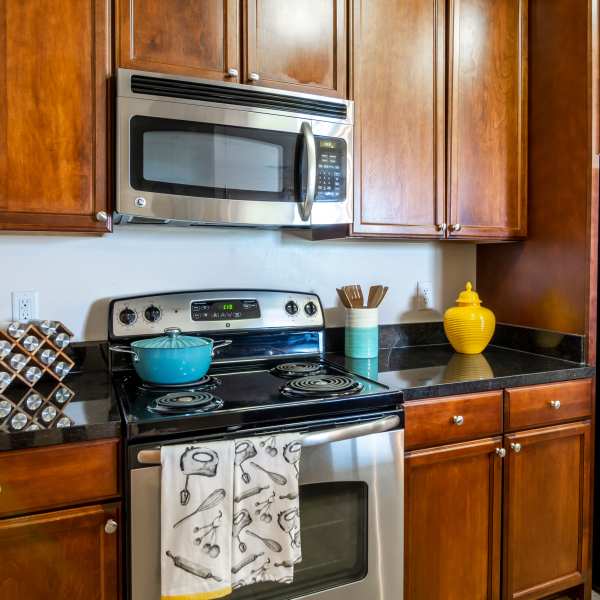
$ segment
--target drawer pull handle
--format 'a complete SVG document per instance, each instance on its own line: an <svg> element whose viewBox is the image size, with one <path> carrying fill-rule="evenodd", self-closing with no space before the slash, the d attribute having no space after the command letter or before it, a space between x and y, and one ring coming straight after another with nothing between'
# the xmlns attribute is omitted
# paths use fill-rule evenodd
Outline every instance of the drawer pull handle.
<svg viewBox="0 0 600 600"><path fill-rule="evenodd" d="M464 423L464 417L461 415L456 415L458 416L454 416L452 420L453 424L457 425L458 426L462 426Z"/></svg>
<svg viewBox="0 0 600 600"><path fill-rule="evenodd" d="M113 519L108 519L105 525L104 529L107 534L113 534L117 531L118 527L118 526L117 522Z"/></svg>
<svg viewBox="0 0 600 600"><path fill-rule="evenodd" d="M511 445L512 450L516 453L520 453L522 449L522 445L520 443L516 443L512 442Z"/></svg>
<svg viewBox="0 0 600 600"><path fill-rule="evenodd" d="M560 409L561 405L561 404L560 400L553 400L549 402L550 407L556 410Z"/></svg>
<svg viewBox="0 0 600 600"><path fill-rule="evenodd" d="M495 453L501 458L505 458L506 454L506 449L502 448L496 448Z"/></svg>

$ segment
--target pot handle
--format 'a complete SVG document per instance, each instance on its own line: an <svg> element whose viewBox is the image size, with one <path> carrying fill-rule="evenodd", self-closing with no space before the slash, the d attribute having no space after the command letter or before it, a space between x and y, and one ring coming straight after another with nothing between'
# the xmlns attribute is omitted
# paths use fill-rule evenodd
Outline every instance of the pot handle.
<svg viewBox="0 0 600 600"><path fill-rule="evenodd" d="M121 353L125 353L133 355L133 361L135 362L139 362L139 357L137 353L126 346L109 346L109 350L113 352Z"/></svg>
<svg viewBox="0 0 600 600"><path fill-rule="evenodd" d="M213 357L215 352L215 351L219 349L223 348L232 344L232 340L221 340L223 341L213 343L212 354Z"/></svg>

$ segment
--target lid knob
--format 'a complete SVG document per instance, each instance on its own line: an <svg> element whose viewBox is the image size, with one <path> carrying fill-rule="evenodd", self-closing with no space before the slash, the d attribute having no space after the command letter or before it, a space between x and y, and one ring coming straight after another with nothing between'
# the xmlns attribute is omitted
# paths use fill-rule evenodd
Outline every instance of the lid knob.
<svg viewBox="0 0 600 600"><path fill-rule="evenodd" d="M457 304L460 306L481 306L481 301L477 292L473 291L472 284L469 280L466 285L466 290L461 291L457 299Z"/></svg>
<svg viewBox="0 0 600 600"><path fill-rule="evenodd" d="M179 328L175 327L171 327L164 329L164 333L168 336L172 338L179 336L182 332L183 331Z"/></svg>

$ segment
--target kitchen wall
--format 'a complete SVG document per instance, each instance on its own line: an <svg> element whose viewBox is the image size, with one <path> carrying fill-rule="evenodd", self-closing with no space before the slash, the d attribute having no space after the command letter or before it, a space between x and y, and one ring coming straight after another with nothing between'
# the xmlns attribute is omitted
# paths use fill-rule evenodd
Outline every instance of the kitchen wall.
<svg viewBox="0 0 600 600"><path fill-rule="evenodd" d="M106 318L108 301L111 297L163 291L226 287L258 287L313 291L319 294L326 309L327 325L343 325L343 311L337 299L335 287L356 282L366 286L380 282L391 287L381 309L380 323L393 323L440 320L445 307L453 303L460 288L469 279L475 281L476 245L456 243L410 243L350 240L311 242L298 233L247 229L195 228L191 229L128 227L118 227L112 235L94 237L55 235L0 235L0 255L3 263L0 293L0 321L11 318L11 291L38 290L40 317L63 320L74 331L78 340L97 340L106 338ZM416 281L432 282L434 291L433 310L417 310Z"/></svg>

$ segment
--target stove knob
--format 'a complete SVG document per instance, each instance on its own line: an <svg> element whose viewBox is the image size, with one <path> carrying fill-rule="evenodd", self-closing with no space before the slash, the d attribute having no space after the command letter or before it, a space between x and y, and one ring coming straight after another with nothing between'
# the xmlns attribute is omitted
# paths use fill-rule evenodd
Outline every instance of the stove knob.
<svg viewBox="0 0 600 600"><path fill-rule="evenodd" d="M286 312L290 315L295 315L298 311L298 306L296 302L294 301L289 301L285 306L285 308Z"/></svg>
<svg viewBox="0 0 600 600"><path fill-rule="evenodd" d="M305 312L308 316L312 316L316 314L318 309L315 303L311 301L306 304L305 303L304 310Z"/></svg>
<svg viewBox="0 0 600 600"><path fill-rule="evenodd" d="M136 312L129 308L125 308L120 312L119 317L120 322L125 325L132 325L136 321L137 317Z"/></svg>
<svg viewBox="0 0 600 600"><path fill-rule="evenodd" d="M154 322L159 320L161 316L161 309L153 305L152 305L145 309L144 315L146 319L150 322Z"/></svg>

